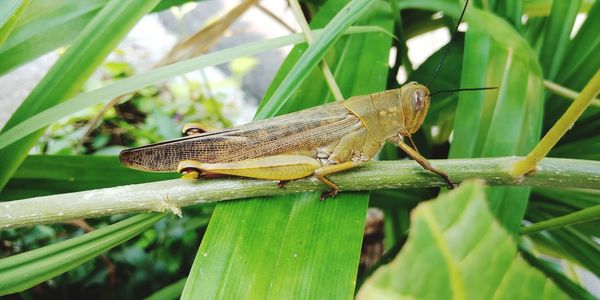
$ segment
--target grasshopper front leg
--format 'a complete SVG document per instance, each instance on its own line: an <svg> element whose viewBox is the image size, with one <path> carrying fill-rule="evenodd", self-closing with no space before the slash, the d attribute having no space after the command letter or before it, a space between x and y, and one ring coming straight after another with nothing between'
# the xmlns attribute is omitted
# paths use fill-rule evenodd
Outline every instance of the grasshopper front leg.
<svg viewBox="0 0 600 300"><path fill-rule="evenodd" d="M449 178L448 174L432 166L429 161L418 152L405 143L399 137L392 140L395 144L416 161L425 169L437 174L443 178L446 182L449 189L453 189L457 185Z"/></svg>

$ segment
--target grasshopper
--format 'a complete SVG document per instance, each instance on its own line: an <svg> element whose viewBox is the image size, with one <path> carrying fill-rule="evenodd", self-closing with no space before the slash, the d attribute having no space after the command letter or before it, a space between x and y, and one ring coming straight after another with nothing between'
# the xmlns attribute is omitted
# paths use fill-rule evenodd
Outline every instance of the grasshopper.
<svg viewBox="0 0 600 300"><path fill-rule="evenodd" d="M430 104L431 94L428 88L436 77L448 52L447 47L428 85L411 82L399 88L368 95L356 96L344 101L340 101L224 130L207 132L199 126L191 124L184 127L186 137L122 151L119 159L125 166L139 170L161 172L177 171L183 174L183 178L194 179L219 175L230 175L279 181L280 188L286 181L307 177L312 175L331 188L320 197L336 196L339 187L326 176L356 167L372 159L381 149L386 141L395 144L426 169L441 176L451 189L455 185L446 173L434 167L420 154L410 138L422 125ZM487 87L439 91L435 93L493 89L496 87ZM455 35L468 5L467 0L453 34ZM413 148L404 142L403 137L411 141Z"/></svg>
<svg viewBox="0 0 600 300"><path fill-rule="evenodd" d="M326 176L356 167L372 159L381 149L386 141L397 145L424 168L441 176L451 188L455 185L446 173L434 167L417 151L403 141L403 137L408 138L421 127L430 105L430 91L426 86L412 82L398 88L368 95L356 96L349 99L319 106L261 121L254 122L229 129L205 132L201 127L193 124L183 127L186 137L122 151L119 158L125 166L144 171L165 172L178 171L186 178L193 179L218 175L230 175L279 181L280 188L287 181L313 175L331 188L323 194L322 198L336 195L340 188Z"/></svg>

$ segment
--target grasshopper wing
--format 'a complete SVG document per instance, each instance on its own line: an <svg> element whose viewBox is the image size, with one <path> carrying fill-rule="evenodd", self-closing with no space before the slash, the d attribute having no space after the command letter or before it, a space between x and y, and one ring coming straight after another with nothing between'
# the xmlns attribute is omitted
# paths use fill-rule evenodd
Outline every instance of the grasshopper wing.
<svg viewBox="0 0 600 300"><path fill-rule="evenodd" d="M343 107L341 103L336 102L265 120L255 122L220 131L215 131L125 150L120 153L120 160L126 167L147 171L162 172L176 171L178 163L183 160L193 160L206 163L228 162L300 151L311 151L321 146L327 145L337 140L344 135L361 126L360 119Z"/></svg>

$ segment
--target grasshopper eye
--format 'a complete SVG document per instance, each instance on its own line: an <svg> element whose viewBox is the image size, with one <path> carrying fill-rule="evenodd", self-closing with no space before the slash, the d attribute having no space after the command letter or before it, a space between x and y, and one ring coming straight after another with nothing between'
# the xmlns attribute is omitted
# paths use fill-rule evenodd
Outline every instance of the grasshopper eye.
<svg viewBox="0 0 600 300"><path fill-rule="evenodd" d="M417 113L419 111L423 108L424 102L424 94L422 91L418 90L414 92L412 96L412 102L414 109Z"/></svg>

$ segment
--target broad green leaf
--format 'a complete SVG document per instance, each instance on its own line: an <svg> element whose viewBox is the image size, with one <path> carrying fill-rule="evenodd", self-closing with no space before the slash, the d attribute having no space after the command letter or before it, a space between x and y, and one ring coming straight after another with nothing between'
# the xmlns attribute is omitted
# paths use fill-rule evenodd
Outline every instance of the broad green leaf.
<svg viewBox="0 0 600 300"><path fill-rule="evenodd" d="M597 31L600 26L600 1L595 1L589 10L588 15L575 37L566 44L566 55L561 63L553 62L553 67L559 69L553 81L575 90L581 90L600 67L600 58L597 54L600 50L600 36ZM570 226L566 228L544 232L543 239L540 235L533 238L537 247L556 252L557 256L563 257L579 264L599 276L600 272L600 249L595 241L598 236L598 221ZM551 190L536 190L532 203L527 213L527 220L537 222L563 215L599 204L597 191ZM596 160L600 159L600 141L598 134L600 127L598 120L600 114L598 110L588 109L561 140L558 145L551 151L550 156L559 157L582 158ZM546 101L544 124L547 129L563 114L570 102L555 95L551 95ZM565 24L559 24L555 27L563 26L562 31L570 27L567 20ZM586 1L580 6L584 7L588 1ZM557 5L565 6L565 2Z"/></svg>
<svg viewBox="0 0 600 300"><path fill-rule="evenodd" d="M31 0L7 0L0 2L0 48L12 32L16 24L29 4Z"/></svg>
<svg viewBox="0 0 600 300"><path fill-rule="evenodd" d="M123 1L112 0L95 17L86 27L71 46L61 57L11 117L2 130L4 132L30 117L55 105L69 98L77 92L96 68L139 19L151 10L159 0L146 1L136 0ZM0 171L0 189L4 187L12 175L25 158L30 150L45 130L41 129L8 147L0 150L0 163L3 167Z"/></svg>
<svg viewBox="0 0 600 300"><path fill-rule="evenodd" d="M143 88L149 85L160 82L178 75L182 75L189 72L230 61L236 58L251 55L285 46L304 42L303 34L294 34L286 36L242 45L183 61L118 81L95 90L80 94L48 109L38 113L7 130L4 128L0 137L0 150L33 132L57 121L64 117L96 104L107 102L117 97ZM381 31L379 27L367 26L351 28L346 33L361 33ZM315 30L315 36L319 36L322 30Z"/></svg>
<svg viewBox="0 0 600 300"><path fill-rule="evenodd" d="M365 193L341 193L335 198L320 203L317 193L262 199L250 199L219 204L216 209L199 250L183 294L183 298L325 298L335 299L352 297L353 293L368 199ZM327 54L326 58L345 97L379 91L385 88L389 50L392 38L380 33L342 37ZM301 84L281 113L321 104L333 100L319 70L312 70L306 81ZM392 21L387 4L377 0L357 23L365 25L378 25L389 31L392 27ZM275 78L264 99L268 99L305 52L306 45L299 45L293 49ZM311 28L318 28L328 23L343 7L347 0L327 1L312 19Z"/></svg>
<svg viewBox="0 0 600 300"><path fill-rule="evenodd" d="M461 299L569 299L566 295L540 272L527 264L517 253L517 247L511 235L495 220L486 203L484 188L481 183L471 182L463 184L458 190L442 195L438 199L420 204L413 212L408 240L398 256L388 265L381 267L364 285L358 293L358 299L442 299L446 298Z"/></svg>
<svg viewBox="0 0 600 300"><path fill-rule="evenodd" d="M466 32L465 47L461 77L461 88L498 86L500 90L464 93L460 93L454 126L454 135L449 154L450 158L479 157L488 157L510 155L524 155L533 147L539 138L541 129L543 92L541 68L537 61L537 57L524 39L507 23L497 16L470 6L467 10L465 17L470 29ZM518 187L494 187L488 188L488 196L492 210L498 214L501 223L516 235L526 208L529 189ZM451 1L435 0L425 2L408 0L399 3L401 8L441 9L444 13L457 17L461 11L460 3Z"/></svg>
<svg viewBox="0 0 600 300"><path fill-rule="evenodd" d="M135 216L120 222L68 240L9 257L0 259L0 295L10 294L24 290L76 267L90 260L141 233L150 227L164 216L164 214L144 214Z"/></svg>
<svg viewBox="0 0 600 300"><path fill-rule="evenodd" d="M450 157L489 157L511 155L523 155L533 148L539 138L541 129L543 92L541 70L534 52L528 45L508 24L491 14L473 9L468 19L470 27L466 35L461 82L461 87L499 86L498 92L484 92L460 93L456 116L454 136L450 151ZM501 223L510 231L517 234L527 203L530 188L506 187L487 188L491 209L498 217Z"/></svg>

